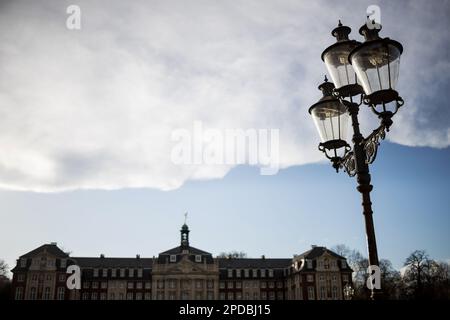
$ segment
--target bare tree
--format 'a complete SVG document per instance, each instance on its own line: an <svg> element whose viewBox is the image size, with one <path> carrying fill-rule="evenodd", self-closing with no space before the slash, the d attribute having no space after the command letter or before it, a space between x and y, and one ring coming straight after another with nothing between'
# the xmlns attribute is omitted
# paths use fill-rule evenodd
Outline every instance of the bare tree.
<svg viewBox="0 0 450 320"><path fill-rule="evenodd" d="M0 276L7 276L7 275L9 271L9 267L4 260L0 259Z"/></svg>
<svg viewBox="0 0 450 320"><path fill-rule="evenodd" d="M407 268L405 274L405 280L409 281L409 286L414 292L415 298L421 297L423 293L423 281L427 278L432 262L429 257L425 250L416 250L410 254L405 261L404 266Z"/></svg>
<svg viewBox="0 0 450 320"><path fill-rule="evenodd" d="M229 252L221 252L218 256L218 258L247 258L247 253L240 251L231 251Z"/></svg>

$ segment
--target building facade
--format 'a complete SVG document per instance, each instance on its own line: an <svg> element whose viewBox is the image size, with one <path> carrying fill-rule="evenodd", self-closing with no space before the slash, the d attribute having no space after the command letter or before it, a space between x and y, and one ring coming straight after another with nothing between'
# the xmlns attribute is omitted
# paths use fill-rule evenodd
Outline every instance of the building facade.
<svg viewBox="0 0 450 320"><path fill-rule="evenodd" d="M242 258L215 258L209 253L193 247L189 243L189 228L185 223L180 230L181 238L180 245L164 252L153 258L142 258L138 255L133 258L87 257L73 257L59 249L56 243L46 244L19 257L17 264L13 270L12 291L13 299L18 300L340 300L344 298L343 290L345 285L350 284L352 271L344 258L324 247L314 246L308 251L288 259L273 259L262 257L258 259ZM73 264L79 266L81 271L81 288L69 290L66 283L69 276L66 269Z"/></svg>

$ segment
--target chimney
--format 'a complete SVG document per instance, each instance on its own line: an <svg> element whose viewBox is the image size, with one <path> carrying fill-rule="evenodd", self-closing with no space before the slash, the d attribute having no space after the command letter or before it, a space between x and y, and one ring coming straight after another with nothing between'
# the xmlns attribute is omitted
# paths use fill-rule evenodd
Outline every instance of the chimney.
<svg viewBox="0 0 450 320"><path fill-rule="evenodd" d="M49 244L56 246L57 246L57 242L52 242Z"/></svg>
<svg viewBox="0 0 450 320"><path fill-rule="evenodd" d="M311 245L312 250L313 249L317 247L317 245Z"/></svg>
<svg viewBox="0 0 450 320"><path fill-rule="evenodd" d="M140 259L140 255L138 254L136 254L136 259Z"/></svg>
<svg viewBox="0 0 450 320"><path fill-rule="evenodd" d="M106 257L105 256L104 254L100 254L100 258L102 259Z"/></svg>
<svg viewBox="0 0 450 320"><path fill-rule="evenodd" d="M264 260L265 259L265 255L263 255L260 257Z"/></svg>

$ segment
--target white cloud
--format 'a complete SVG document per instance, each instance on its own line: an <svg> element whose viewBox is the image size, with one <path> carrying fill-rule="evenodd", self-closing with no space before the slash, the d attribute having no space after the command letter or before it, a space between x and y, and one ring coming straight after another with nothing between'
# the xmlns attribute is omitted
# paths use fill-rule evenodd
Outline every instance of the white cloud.
<svg viewBox="0 0 450 320"><path fill-rule="evenodd" d="M286 1L188 1L132 1L77 1L82 11L82 30L73 32L65 28L66 8L71 1L52 1L36 4L15 1L1 3L0 20L0 119L0 188L42 191L55 191L82 188L100 188L149 187L167 190L179 187L188 179L222 178L232 167L182 166L172 164L169 157L174 143L169 139L173 129L190 128L195 120L201 120L207 126L214 128L280 128L280 158L282 167L320 161L324 158L317 150L318 137L306 109L320 97L317 87L325 71L320 59L321 50L334 41L329 32L340 18L354 27L352 35L358 37L356 29L364 21L366 4L339 4L339 9L331 7L334 3ZM445 147L450 144L449 123L437 128L425 123L418 124L414 114L426 115L426 108L419 99L430 86L422 89L420 81L449 68L448 60L442 61L439 68L425 71L414 67L417 62L434 58L434 50L419 48L416 44L424 32L419 25L409 25L413 30L405 32L399 25L407 23L394 13L393 18L382 15L388 24L382 35L391 35L405 44L405 58L402 62L400 80L407 105L399 114L400 125L392 130L393 141L404 144ZM446 29L436 23L434 27L439 32L432 41L432 46L438 46ZM422 14L422 9L408 6L409 17ZM346 7L355 7L351 18ZM362 121L368 122L374 116L368 115Z"/></svg>

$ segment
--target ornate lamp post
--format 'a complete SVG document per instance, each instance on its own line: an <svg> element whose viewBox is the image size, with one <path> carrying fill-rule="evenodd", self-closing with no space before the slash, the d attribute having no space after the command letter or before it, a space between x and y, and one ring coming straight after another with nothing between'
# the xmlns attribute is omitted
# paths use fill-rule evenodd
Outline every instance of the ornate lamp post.
<svg viewBox="0 0 450 320"><path fill-rule="evenodd" d="M358 32L366 38L363 43L348 39L351 28L342 25L339 20L339 25L331 33L338 41L324 50L322 57L334 84L326 80L319 87L323 94L322 98L308 109L312 116L322 141L319 145L319 150L324 152L336 170L343 169L352 177L356 175L358 184L357 189L361 194L370 265L379 265L370 196L372 188L369 166L375 159L380 139L382 140L392 124L392 117L404 103L395 89L398 77L400 57L403 50L402 46L399 42L386 38L380 38L378 34L381 29L369 28L365 23ZM363 137L360 131L358 116L360 108L363 104L368 106L380 119L380 126L367 137ZM353 130L352 149L346 141L346 126L349 118ZM372 289L371 298L376 299L380 297L382 290ZM355 101L359 95L359 103Z"/></svg>

